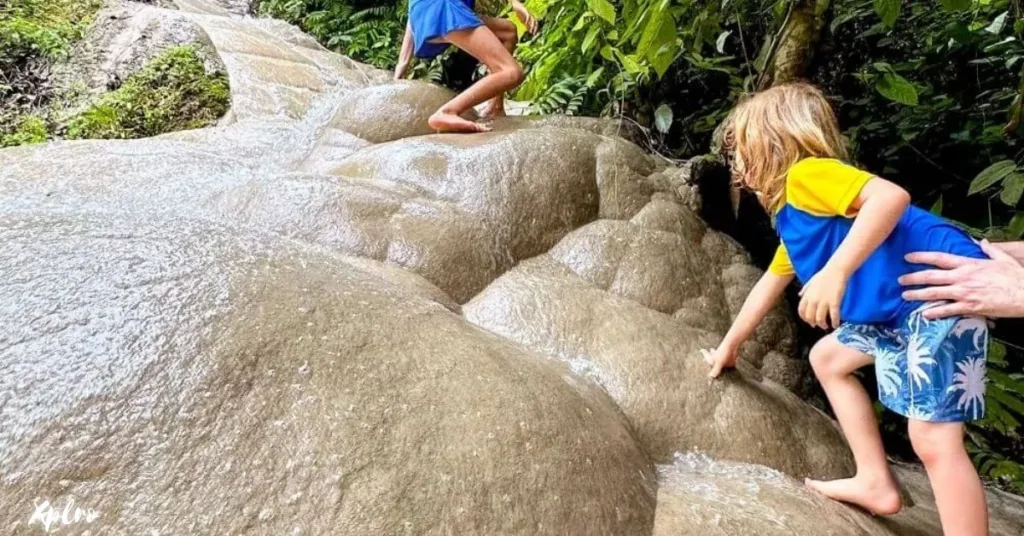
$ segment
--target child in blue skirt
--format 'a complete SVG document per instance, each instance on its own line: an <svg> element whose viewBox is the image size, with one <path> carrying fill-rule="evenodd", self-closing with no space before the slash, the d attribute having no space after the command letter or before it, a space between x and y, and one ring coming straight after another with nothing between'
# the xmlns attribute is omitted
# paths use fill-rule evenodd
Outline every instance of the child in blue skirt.
<svg viewBox="0 0 1024 536"><path fill-rule="evenodd" d="M727 134L735 151L734 172L740 185L754 190L773 217L781 244L769 269L751 292L719 347L703 351L715 377L736 363L738 350L795 276L803 285L799 316L813 326L837 329L814 346L809 357L853 453L857 472L852 478L830 481L806 481L809 487L833 499L855 504L879 515L893 514L901 509L901 494L888 466L869 397L853 372L874 362L880 401L889 409L908 418L910 439L929 476L945 536L987 536L987 509L983 487L963 444L964 422L982 418L985 407L985 371L988 336L986 319L962 316L930 321L921 312L937 304L904 301L898 278L918 269L903 258L912 251L936 251L976 258L988 258L969 236L943 219L909 205L909 195L899 186L842 162L847 155L833 111L820 91L806 84L786 84L761 92L739 105L729 119Z"/></svg>
<svg viewBox="0 0 1024 536"><path fill-rule="evenodd" d="M413 54L417 57L427 59L436 57L450 45L455 45L487 66L489 74L443 106L429 118L430 126L440 132L483 132L491 130L485 125L464 119L460 115L480 103L491 100L486 116L504 115L503 95L523 82L523 69L512 56L518 41L517 28L510 22L496 17L504 0L409 0L409 20L395 73L396 80L403 77ZM519 0L508 0L516 14L530 32L535 32L539 24ZM474 10L474 6L484 13L483 17Z"/></svg>

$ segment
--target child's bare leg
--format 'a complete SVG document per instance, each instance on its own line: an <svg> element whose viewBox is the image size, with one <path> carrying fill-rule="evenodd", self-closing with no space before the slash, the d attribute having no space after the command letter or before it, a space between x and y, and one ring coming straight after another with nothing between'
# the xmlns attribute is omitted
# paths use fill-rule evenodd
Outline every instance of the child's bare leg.
<svg viewBox="0 0 1024 536"><path fill-rule="evenodd" d="M869 396L859 380L853 376L854 371L874 362L871 356L843 345L832 334L818 342L811 351L810 360L815 373L822 385L853 453L856 464L856 475L852 478L829 481L806 480L809 487L835 500L855 504L876 514L887 515L897 513L901 507L901 499L898 487L890 471Z"/></svg>
<svg viewBox="0 0 1024 536"><path fill-rule="evenodd" d="M508 20L490 17L484 17L483 20L486 26L492 30L511 55L513 55L518 44L518 35L517 30L514 24ZM504 94L500 94L491 100L481 115L484 118L505 116L504 99Z"/></svg>
<svg viewBox="0 0 1024 536"><path fill-rule="evenodd" d="M476 105L500 95L518 86L523 81L523 70L491 30L484 26L471 29L454 31L444 37L447 41L472 55L489 69L489 74L447 103L430 117L429 124L437 130L459 132L481 132L488 131L489 127L460 118L461 114Z"/></svg>
<svg viewBox="0 0 1024 536"><path fill-rule="evenodd" d="M988 532L988 521L986 500L980 479L966 451L963 441L964 427L962 423L942 423L911 420L909 424L909 435L915 451L925 467L932 487L945 536L986 536Z"/></svg>

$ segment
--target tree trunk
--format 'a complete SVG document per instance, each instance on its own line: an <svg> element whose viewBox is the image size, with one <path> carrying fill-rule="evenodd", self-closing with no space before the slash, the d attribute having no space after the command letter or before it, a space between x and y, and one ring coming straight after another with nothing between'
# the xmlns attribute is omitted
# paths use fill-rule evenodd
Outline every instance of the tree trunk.
<svg viewBox="0 0 1024 536"><path fill-rule="evenodd" d="M758 89L763 89L802 78L808 70L829 17L830 0L792 0L793 2L781 29L765 46L770 47L765 54L764 68L758 82Z"/></svg>

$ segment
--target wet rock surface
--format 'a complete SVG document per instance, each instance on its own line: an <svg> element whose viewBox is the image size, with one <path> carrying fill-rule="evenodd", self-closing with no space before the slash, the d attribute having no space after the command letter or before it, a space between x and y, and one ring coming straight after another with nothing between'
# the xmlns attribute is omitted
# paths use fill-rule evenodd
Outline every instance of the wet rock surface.
<svg viewBox="0 0 1024 536"><path fill-rule="evenodd" d="M125 535L156 528L162 533L424 533L533 533L551 527L577 532L640 533L649 530L654 508L654 471L614 406L602 392L574 379L566 369L474 328L426 296L378 275L376 267L282 240L200 222L117 220L104 216L0 218L1 263L26 277L0 284L1 302L20 306L4 312L5 325L18 327L5 336L0 391L8 396L1 411L4 478L0 490L5 505L31 505L37 496L72 496L100 513L104 528ZM6 508L0 526L19 528L21 509Z"/></svg>
<svg viewBox="0 0 1024 536"><path fill-rule="evenodd" d="M891 518L878 518L861 511L841 505L809 491L799 482L781 473L762 466L716 461L705 455L689 453L677 456L671 463L658 466L659 482L658 507L653 534L657 536L773 536L805 535L836 536L934 536L942 533L926 478L919 470L900 465L892 467L917 506ZM991 511L999 513L991 521L990 533L994 536L1016 536L1024 526L1024 507L1020 500L992 490L987 496Z"/></svg>
<svg viewBox="0 0 1024 536"><path fill-rule="evenodd" d="M424 129L426 118L450 93L422 83L391 83L389 74L328 52L290 25L245 17L252 3L221 0L175 0L174 15L203 33L231 77L233 110L217 127L133 141L68 142L0 151L0 262L12 274L0 282L0 399L0 528L18 535L38 532L30 522L36 499L94 509L100 517L63 530L104 534L917 534L938 522L918 472L907 473L918 505L900 518L878 521L811 495L791 479L849 475L851 462L835 424L793 395L807 369L792 357L793 323L784 309L776 310L744 351L740 370L712 384L696 349L718 342L759 273L735 242L705 226L687 169L670 167L620 137L624 129L609 121L560 117L502 119L488 135L435 135ZM999 496L992 503L996 534L1012 534L1021 521L1019 500Z"/></svg>

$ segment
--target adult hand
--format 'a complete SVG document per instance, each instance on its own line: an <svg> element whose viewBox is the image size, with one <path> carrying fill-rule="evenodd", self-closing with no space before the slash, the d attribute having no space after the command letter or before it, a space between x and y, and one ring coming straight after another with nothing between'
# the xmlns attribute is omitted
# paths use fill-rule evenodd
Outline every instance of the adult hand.
<svg viewBox="0 0 1024 536"><path fill-rule="evenodd" d="M512 0L512 8L516 15L526 28L529 33L536 34L539 27L539 21L533 16L522 2L518 0Z"/></svg>
<svg viewBox="0 0 1024 536"><path fill-rule="evenodd" d="M990 260L975 259L934 252L918 252L907 255L907 260L912 263L933 265L939 268L920 271L900 278L900 283L909 286L924 286L925 288L904 291L903 297L910 301L950 301L950 303L930 308L923 313L926 318L932 319L958 315L970 315L996 317L1024 317L1024 264L1001 248L984 240L980 245Z"/></svg>

